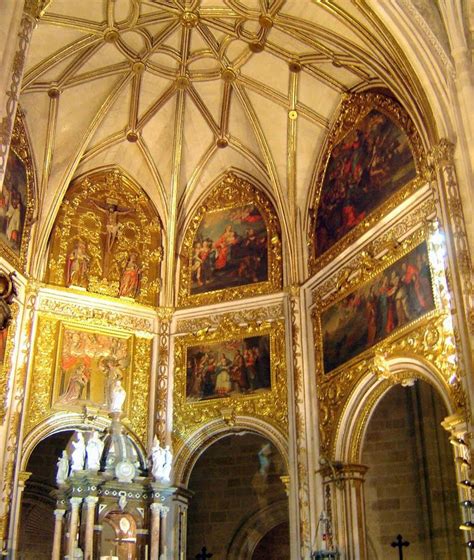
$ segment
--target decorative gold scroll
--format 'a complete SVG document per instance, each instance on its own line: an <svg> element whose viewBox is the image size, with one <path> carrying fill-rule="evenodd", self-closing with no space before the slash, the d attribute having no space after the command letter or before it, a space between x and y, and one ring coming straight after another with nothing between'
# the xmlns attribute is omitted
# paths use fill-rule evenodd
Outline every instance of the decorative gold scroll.
<svg viewBox="0 0 474 560"><path fill-rule="evenodd" d="M96 411L98 415L108 416L107 405L103 396L105 388L102 376L110 375L111 379L117 374L127 392L124 410L124 420L143 443L146 441L152 342L151 338L138 337L134 333L112 328L89 327L79 322L62 320L40 312L38 321L29 397L26 414L26 432L29 432L42 421L62 411L81 411L88 407ZM95 375L97 379L95 393L88 399L82 393L78 399L63 397L68 394L68 384L72 375L82 374L83 358L80 350L75 352L72 337L77 337L79 344L89 343L94 346L94 351L84 352L92 357L84 375L89 376L89 385L93 387ZM99 347L102 343L105 350L102 358ZM75 354L80 358L74 363ZM70 344L66 353L65 349L67 344ZM67 364L68 358L71 364Z"/></svg>
<svg viewBox="0 0 474 560"><path fill-rule="evenodd" d="M250 183L232 173L228 173L217 186L212 189L203 205L196 212L185 234L181 250L183 258L183 264L181 269L178 299L180 306L204 305L275 292L281 289L282 273L280 228L277 216L269 200L255 187ZM192 294L193 249L197 232L206 215L241 207L246 205L254 205L262 216L266 226L267 238L268 273L266 281L251 282L243 285Z"/></svg>
<svg viewBox="0 0 474 560"><path fill-rule="evenodd" d="M227 422L232 422L236 415L242 415L258 417L276 427L283 433L287 433L288 427L287 396L287 387L284 344L284 322L280 320L272 322L250 322L245 326L240 326L230 319L224 319L216 329L211 331L204 320L202 328L192 333L176 337L175 342L174 423L175 449L178 449L195 430L212 420L220 418ZM217 397L206 400L194 401L187 399L187 350L193 347L268 335L270 342L271 388L265 391L248 394L244 393L222 397Z"/></svg>
<svg viewBox="0 0 474 560"><path fill-rule="evenodd" d="M160 286L160 265L162 258L160 221L146 195L124 175L117 170L108 170L94 173L72 183L61 205L53 231L47 281L53 284L72 287L114 297L122 296L144 304L156 305ZM116 207L116 228L108 223L108 212L111 207ZM71 273L73 261L77 263L75 273ZM78 248L82 252L76 260Z"/></svg>
<svg viewBox="0 0 474 560"><path fill-rule="evenodd" d="M399 205L418 189L431 175L422 146L420 137L406 111L397 103L391 99L382 95L369 93L370 94L353 94L344 96L338 116L327 139L323 157L316 178L316 195L309 225L308 244L310 248L310 273L313 274L331 262L335 257L354 243L354 241L380 221L380 219ZM326 171L333 151L348 133L356 129L358 123L362 121L372 110L376 110L385 115L406 133L413 156L416 169L416 177L398 190L379 206L371 212L356 226L318 257L317 253L316 223L319 204L325 179Z"/></svg>
<svg viewBox="0 0 474 560"><path fill-rule="evenodd" d="M17 270L21 272L25 271L34 210L34 174L33 161L22 113L18 108L13 129L11 142L2 192L0 196L3 220L1 224L0 241L0 254ZM20 192L20 200L19 205L21 216L19 221L21 241L19 245L13 241L7 241L7 221L16 219L8 216L9 208L11 204L11 187ZM14 161L23 168L23 173L18 174Z"/></svg>
<svg viewBox="0 0 474 560"><path fill-rule="evenodd" d="M385 338L329 373L325 375L323 365L323 349L321 325L321 315L325 309L376 277L384 270L407 254L427 238L428 225L426 229L420 229L386 253L379 259L370 258L370 265L362 268L357 257L353 261L360 273L356 275L347 274L338 287L327 283L313 293L313 327L315 346L316 368L316 377L320 415L320 433L322 450L329 455L334 457L335 438L344 408L350 396L362 379L369 373L386 378L392 383L402 382L403 374L392 376L381 370L381 362L396 356L409 356L427 364L438 373L451 398L454 409L466 409L466 398L461 385L459 365L456 360L456 350L447 296L442 286L445 285L444 271L435 269L431 265L431 275L435 309L415 320L396 330ZM413 378L419 376L416 372L410 372L404 376ZM432 248L427 240L430 257Z"/></svg>

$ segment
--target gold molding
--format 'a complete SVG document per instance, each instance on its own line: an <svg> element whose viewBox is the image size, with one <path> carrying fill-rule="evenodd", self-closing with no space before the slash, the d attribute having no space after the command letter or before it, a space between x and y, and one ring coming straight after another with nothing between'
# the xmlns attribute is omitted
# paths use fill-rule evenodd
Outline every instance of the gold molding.
<svg viewBox="0 0 474 560"><path fill-rule="evenodd" d="M175 453L179 450L187 439L197 430L213 420L240 415L250 416L261 418L285 435L288 431L287 389L284 344L284 324L282 320L260 324L252 322L243 327L230 320L222 320L218 329L210 333L205 327L198 332L175 337L175 363L173 423L174 429L173 437ZM224 397L194 402L186 401L186 349L197 344L213 343L262 335L270 335L271 389L262 393Z"/></svg>
<svg viewBox="0 0 474 560"><path fill-rule="evenodd" d="M282 264L280 228L277 216L268 198L248 181L229 172L209 193L205 201L197 210L185 234L181 248L181 252L184 261L181 269L178 296L179 306L205 305L238 299L250 296L266 294L280 290L282 283ZM268 259L268 281L253 283L231 288L221 289L199 294L191 294L191 284L192 252L194 240L200 225L206 214L248 204L254 204L261 213L267 227Z"/></svg>
<svg viewBox="0 0 474 560"><path fill-rule="evenodd" d="M380 94L368 93L364 94L344 94L338 116L328 136L315 182L316 188L316 194L309 222L308 243L310 250L309 268L310 274L314 274L332 261L335 257L346 249L391 211L398 206L410 196L425 182L430 178L431 174L418 132L408 114L399 104L391 99ZM385 114L407 134L414 159L417 175L414 179L400 189L374 210L359 224L331 246L327 251L320 255L316 254L315 232L317 213L327 167L333 150L340 141L373 109Z"/></svg>

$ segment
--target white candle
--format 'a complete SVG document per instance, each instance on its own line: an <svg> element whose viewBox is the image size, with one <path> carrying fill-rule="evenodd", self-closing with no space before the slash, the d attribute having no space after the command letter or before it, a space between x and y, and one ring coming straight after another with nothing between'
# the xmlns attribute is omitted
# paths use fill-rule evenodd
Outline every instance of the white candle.
<svg viewBox="0 0 474 560"><path fill-rule="evenodd" d="M145 560L148 560L148 544L145 544Z"/></svg>

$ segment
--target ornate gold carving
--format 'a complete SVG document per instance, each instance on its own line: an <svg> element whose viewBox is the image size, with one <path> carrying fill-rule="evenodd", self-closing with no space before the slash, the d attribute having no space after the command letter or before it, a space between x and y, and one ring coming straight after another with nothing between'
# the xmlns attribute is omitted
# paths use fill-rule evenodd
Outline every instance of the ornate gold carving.
<svg viewBox="0 0 474 560"><path fill-rule="evenodd" d="M280 432L286 434L288 429L287 394L284 342L284 321L277 321L271 324L258 325L254 323L244 327L237 326L231 321L224 321L217 330L198 336L191 334L176 337L175 342L174 422L174 448L176 453L192 433L212 420L222 418L222 408L232 408L235 415L242 415L258 417L263 419L271 425L275 426ZM271 389L261 393L217 398L196 402L189 402L186 398L187 365L186 360L186 348L201 343L213 343L233 339L239 339L249 336L256 336L268 334L270 339Z"/></svg>
<svg viewBox="0 0 474 560"><path fill-rule="evenodd" d="M433 147L429 155L432 162L436 167L440 167L446 165L454 165L454 156L455 146L449 139L442 138L437 145Z"/></svg>
<svg viewBox="0 0 474 560"><path fill-rule="evenodd" d="M399 205L416 191L430 176L429 169L419 136L414 125L409 116L402 107L391 99L381 94L353 94L344 96L340 111L335 123L327 139L324 154L316 180L316 199L312 208L317 209L323 185L325 173L333 149L355 125L367 115L371 110L376 109L388 115L407 134L413 154L417 173L417 177L399 190L379 207L372 212L359 224L319 257L316 256L314 239L317 213L313 210L310 221L308 237L308 244L311 249L310 260L310 273L312 274L324 267L334 259L336 255L348 248L359 237L374 226L384 216Z"/></svg>
<svg viewBox="0 0 474 560"><path fill-rule="evenodd" d="M52 244L47 281L57 285L75 285L96 293L111 296L124 295L141 303L156 305L160 284L159 275L162 252L160 245L161 229L160 222L146 195L125 176L116 169L94 173L73 183L66 194L58 214L53 232ZM124 281L130 265L131 258L135 258L135 279L130 278L126 286ZM75 264L76 269L67 276L68 266L71 270ZM138 295L136 289L138 281L140 275Z"/></svg>
<svg viewBox="0 0 474 560"><path fill-rule="evenodd" d="M4 257L16 269L23 272L25 271L27 255L29 246L34 209L34 174L33 161L29 145L22 113L18 109L11 137L10 152L13 152L23 164L26 172L26 200L22 201L25 206L25 211L21 241L19 253L16 252L5 243L0 243L0 255ZM1 154L0 156L0 169L1 167Z"/></svg>
<svg viewBox="0 0 474 560"><path fill-rule="evenodd" d="M282 303L266 307L262 306L254 309L246 310L242 310L226 313L220 313L209 314L202 318L182 319L177 321L176 328L176 333L202 332L200 333L205 334L211 330L214 330L227 323L234 327L239 326L244 326L253 323L260 327L262 323L278 320L284 317L284 312Z"/></svg>
<svg viewBox="0 0 474 560"><path fill-rule="evenodd" d="M48 297L42 296L39 302L39 306L38 310L46 314L63 317L68 319L72 317L76 320L86 322L91 325L110 327L120 327L132 331L152 334L155 330L153 320L148 318L138 317L104 309L97 306L93 307L69 302L60 301L52 297Z"/></svg>
<svg viewBox="0 0 474 560"><path fill-rule="evenodd" d="M46 418L54 416L56 409L52 407L55 370L58 366L56 362L60 357L58 353L61 336L61 326L65 324L60 319L39 313L37 336L35 344L30 393L26 415L26 434ZM130 428L144 444L146 440L147 425L149 384L151 360L151 339L132 335L131 352L133 359L133 366L130 373L131 379L127 385L131 391L128 397L128 416L125 420ZM119 335L118 331L97 328L94 333L110 336ZM67 327L79 329L84 325L78 322L68 321ZM108 413L106 409L97 409L97 414L107 417Z"/></svg>
<svg viewBox="0 0 474 560"><path fill-rule="evenodd" d="M158 368L155 395L156 415L155 432L161 441L166 441L167 437L167 413L168 389L170 348L170 322L172 318L172 313L170 308L168 313L164 313L159 323L158 344Z"/></svg>
<svg viewBox="0 0 474 560"><path fill-rule="evenodd" d="M4 356L3 361L0 365L0 400L3 404L0 408L0 423L3 423L5 419L7 410L7 401L8 389L12 368L12 360L15 335L17 327L17 320L20 308L16 302L11 305L11 310L12 316L8 331Z"/></svg>
<svg viewBox="0 0 474 560"><path fill-rule="evenodd" d="M282 282L282 271L280 229L277 217L268 199L256 188L251 183L229 172L222 180L209 194L205 202L198 210L194 216L185 234L181 250L184 260L180 276L180 285L178 294L179 306L201 305L232 300L250 296L264 294L280 290ZM268 281L253 283L236 287L211 291L199 294L191 294L191 277L193 245L197 231L204 217L208 213L248 204L254 204L262 214L267 228L268 250Z"/></svg>

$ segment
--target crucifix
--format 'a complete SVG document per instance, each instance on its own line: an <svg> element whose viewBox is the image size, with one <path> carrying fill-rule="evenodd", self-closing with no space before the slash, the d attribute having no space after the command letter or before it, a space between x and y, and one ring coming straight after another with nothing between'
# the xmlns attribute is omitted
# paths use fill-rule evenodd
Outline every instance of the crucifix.
<svg viewBox="0 0 474 560"><path fill-rule="evenodd" d="M195 557L196 560L205 560L212 557L214 555L211 553L207 552L207 551L206 547L203 547L200 553L198 553Z"/></svg>
<svg viewBox="0 0 474 560"><path fill-rule="evenodd" d="M391 543L391 547L400 549L399 550L399 560L403 560L403 547L408 547L410 543L408 541L404 541L401 535L400 534L396 536L396 541L395 541Z"/></svg>

